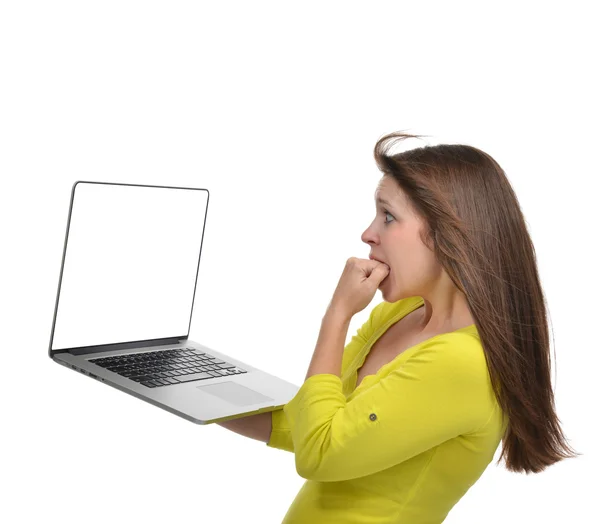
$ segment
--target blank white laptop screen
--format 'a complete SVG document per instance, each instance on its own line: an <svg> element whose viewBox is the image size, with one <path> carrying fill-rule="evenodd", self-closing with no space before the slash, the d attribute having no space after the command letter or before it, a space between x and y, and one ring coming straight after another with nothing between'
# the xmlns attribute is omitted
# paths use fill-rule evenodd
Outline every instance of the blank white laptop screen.
<svg viewBox="0 0 600 524"><path fill-rule="evenodd" d="M208 201L208 190L79 182L76 186L71 214L52 345L53 350L182 336L188 335Z"/></svg>

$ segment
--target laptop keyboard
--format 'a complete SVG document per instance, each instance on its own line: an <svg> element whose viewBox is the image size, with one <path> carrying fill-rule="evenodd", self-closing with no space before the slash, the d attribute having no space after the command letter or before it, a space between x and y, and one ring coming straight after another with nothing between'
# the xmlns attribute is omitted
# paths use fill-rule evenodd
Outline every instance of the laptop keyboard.
<svg viewBox="0 0 600 524"><path fill-rule="evenodd" d="M196 349L192 348L177 348L164 350L96 358L89 361L150 388L172 385L224 376L235 375L248 372L241 368Z"/></svg>

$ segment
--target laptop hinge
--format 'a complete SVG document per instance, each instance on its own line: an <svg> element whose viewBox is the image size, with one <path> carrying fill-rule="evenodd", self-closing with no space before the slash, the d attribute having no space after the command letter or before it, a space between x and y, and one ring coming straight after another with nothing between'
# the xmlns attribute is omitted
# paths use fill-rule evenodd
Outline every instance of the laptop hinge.
<svg viewBox="0 0 600 524"><path fill-rule="evenodd" d="M184 336L182 337L174 337L159 339L155 339L144 341L138 341L126 343L119 343L84 347L72 348L68 349L67 352L74 355L78 355L91 354L116 350L144 348L154 346L173 345L177 345L187 341L188 337Z"/></svg>

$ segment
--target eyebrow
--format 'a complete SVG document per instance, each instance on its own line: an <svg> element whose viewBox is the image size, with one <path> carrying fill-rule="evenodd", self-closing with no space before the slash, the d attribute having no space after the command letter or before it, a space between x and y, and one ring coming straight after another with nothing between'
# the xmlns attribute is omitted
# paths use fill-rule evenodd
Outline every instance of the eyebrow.
<svg viewBox="0 0 600 524"><path fill-rule="evenodd" d="M381 198L382 197L377 197L376 200L377 203L380 203L390 206L392 205L386 200Z"/></svg>

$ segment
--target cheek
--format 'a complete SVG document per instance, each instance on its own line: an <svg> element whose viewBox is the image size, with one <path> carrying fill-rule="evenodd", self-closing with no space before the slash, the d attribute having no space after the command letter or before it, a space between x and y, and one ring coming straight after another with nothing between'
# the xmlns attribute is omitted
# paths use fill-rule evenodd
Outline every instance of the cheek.
<svg viewBox="0 0 600 524"><path fill-rule="evenodd" d="M430 253L427 253L417 247L413 248L407 248L406 252L396 258L396 262L392 266L391 274L398 278L404 278L412 280L421 278L431 274L434 269L436 264Z"/></svg>
<svg viewBox="0 0 600 524"><path fill-rule="evenodd" d="M426 255L419 258L419 260L414 262L412 275L414 279L422 283L425 283L437 278L440 267L438 263L429 255Z"/></svg>

